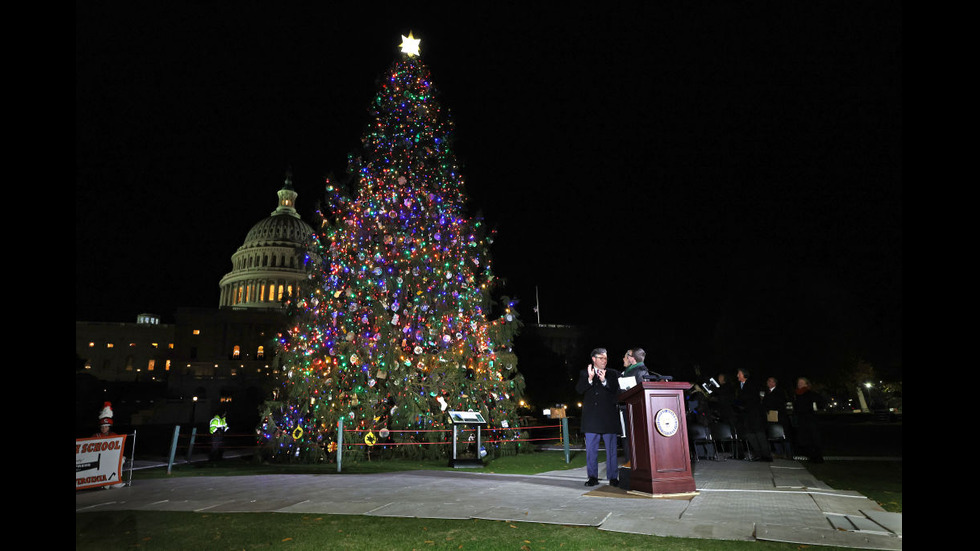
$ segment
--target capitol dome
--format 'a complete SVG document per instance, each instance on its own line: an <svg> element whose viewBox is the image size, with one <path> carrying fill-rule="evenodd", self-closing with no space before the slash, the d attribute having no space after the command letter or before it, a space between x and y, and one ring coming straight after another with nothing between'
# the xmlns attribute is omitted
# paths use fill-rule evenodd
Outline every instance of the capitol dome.
<svg viewBox="0 0 980 551"><path fill-rule="evenodd" d="M298 194L293 190L291 177L288 173L284 185L278 192L278 206L269 216L255 224L248 233L243 244L231 257L233 269L221 279L219 307L267 309L280 307L282 299L295 292L297 286L307 279L306 264L307 247L314 230L301 219L295 208L295 201Z"/></svg>

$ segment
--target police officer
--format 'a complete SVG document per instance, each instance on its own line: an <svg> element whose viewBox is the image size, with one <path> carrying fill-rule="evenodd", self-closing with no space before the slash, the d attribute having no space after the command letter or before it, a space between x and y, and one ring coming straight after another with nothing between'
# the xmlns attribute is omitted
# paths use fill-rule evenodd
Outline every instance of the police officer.
<svg viewBox="0 0 980 551"><path fill-rule="evenodd" d="M223 433L228 430L228 425L223 411L221 414L217 414L210 420L211 448L209 459L213 461L221 460L223 453L222 447L223 439Z"/></svg>

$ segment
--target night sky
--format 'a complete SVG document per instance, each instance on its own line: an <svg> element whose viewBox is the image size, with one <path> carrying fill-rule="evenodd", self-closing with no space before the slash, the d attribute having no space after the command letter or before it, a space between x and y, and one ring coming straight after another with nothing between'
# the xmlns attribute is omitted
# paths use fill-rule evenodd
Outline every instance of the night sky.
<svg viewBox="0 0 980 551"><path fill-rule="evenodd" d="M283 7L266 2L76 2L76 320L133 322L139 312L156 312L170 323L178 306L217 307L220 278L231 270L231 256L254 224L272 212L287 168L291 168L300 212L309 223L327 176L343 179L348 153L357 152L379 78L397 57L402 36L412 31L457 129L455 146L472 204L498 232L491 252L496 274L506 280L497 294L517 297L523 321L534 322L535 287L540 295L541 322L598 327L590 347L644 346L666 362L720 364L726 355L791 362L822 354L823 343L852 343L880 367L901 365L902 283L902 17L901 2L616 2L609 8L566 8L564 3L378 2L356 7L323 2Z"/></svg>

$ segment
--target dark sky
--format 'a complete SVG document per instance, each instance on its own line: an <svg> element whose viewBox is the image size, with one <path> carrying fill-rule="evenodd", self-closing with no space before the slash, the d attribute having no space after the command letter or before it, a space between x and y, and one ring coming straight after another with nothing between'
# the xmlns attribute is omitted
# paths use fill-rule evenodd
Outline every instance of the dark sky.
<svg viewBox="0 0 980 551"><path fill-rule="evenodd" d="M267 2L76 2L76 320L134 322L137 312L157 312L170 322L177 306L217 306L219 282L250 227L273 211L286 168L292 168L300 213L309 221L327 175L343 176L348 154L357 150L378 78L397 57L401 35L412 31L457 127L456 150L473 204L499 232L492 251L496 273L507 281L499 293L519 297L522 319L532 323L535 285L540 293L541 323L596 324L608 330L612 347L634 343L696 358L720 338L739 340L739 329L787 342L803 338L814 323L832 325L856 312L870 356L900 362L902 275L902 15L900 2L611 2L612 8L569 8L554 2L483 2L363 3L315 2L284 8Z"/></svg>

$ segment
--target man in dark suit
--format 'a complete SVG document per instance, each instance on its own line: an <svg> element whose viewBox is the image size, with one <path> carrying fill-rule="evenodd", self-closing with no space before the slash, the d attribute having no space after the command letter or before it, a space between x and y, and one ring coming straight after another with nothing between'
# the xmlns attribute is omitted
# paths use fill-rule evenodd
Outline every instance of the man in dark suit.
<svg viewBox="0 0 980 551"><path fill-rule="evenodd" d="M765 394L762 400L762 404L767 416L767 422L773 422L782 423L785 416L786 402L789 400L787 395L778 385L778 380L774 377L769 377L766 382Z"/></svg>
<svg viewBox="0 0 980 551"><path fill-rule="evenodd" d="M600 440L604 441L606 453L606 474L610 485L618 486L618 473L617 437L620 431L617 401L620 373L613 369L607 369L607 351L603 348L596 348L591 352L592 362L586 369L581 371L575 390L583 396L583 405L581 431L585 434L587 471L588 479L585 486L594 486L598 484L598 450Z"/></svg>
<svg viewBox="0 0 980 551"><path fill-rule="evenodd" d="M737 373L738 383L735 388L735 403L738 416L738 428L739 436L747 443L749 455L746 459L756 461L773 461L765 431L765 419L762 407L762 388L751 380L749 371L741 367Z"/></svg>
<svg viewBox="0 0 980 551"><path fill-rule="evenodd" d="M778 380L774 377L769 377L766 382L765 394L762 400L763 411L766 417L767 425L777 425L782 428L786 440L773 444L778 454L781 454L787 457L791 457L792 455L789 443L790 433L790 428L787 415L786 404L789 400L788 395L778 385Z"/></svg>

